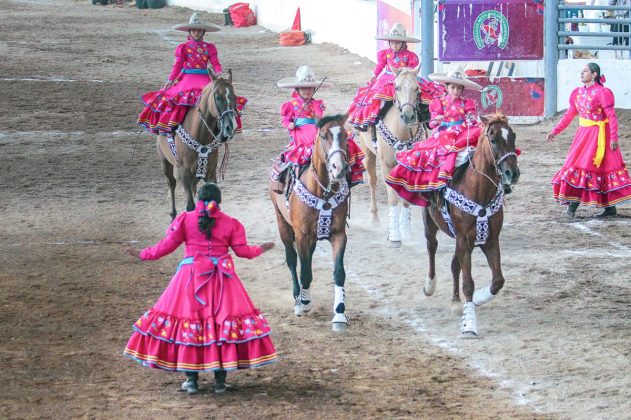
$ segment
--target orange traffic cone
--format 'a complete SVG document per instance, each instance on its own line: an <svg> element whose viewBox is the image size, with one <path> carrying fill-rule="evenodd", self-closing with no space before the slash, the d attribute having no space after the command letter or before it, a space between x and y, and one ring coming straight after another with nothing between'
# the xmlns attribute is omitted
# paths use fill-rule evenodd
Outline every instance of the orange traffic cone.
<svg viewBox="0 0 631 420"><path fill-rule="evenodd" d="M292 30L295 31L301 31L301 23L300 8L298 8L296 13L292 27Z"/></svg>

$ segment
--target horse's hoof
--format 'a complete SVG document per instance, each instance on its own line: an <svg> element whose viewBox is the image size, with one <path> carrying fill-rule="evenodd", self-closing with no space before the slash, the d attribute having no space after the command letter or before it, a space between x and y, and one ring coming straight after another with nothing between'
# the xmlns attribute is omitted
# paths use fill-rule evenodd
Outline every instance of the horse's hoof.
<svg viewBox="0 0 631 420"><path fill-rule="evenodd" d="M465 339L475 339L479 338L477 331L462 331L460 338Z"/></svg>
<svg viewBox="0 0 631 420"><path fill-rule="evenodd" d="M402 245L402 241L400 240L397 241L389 240L389 247L394 248L400 248Z"/></svg>
<svg viewBox="0 0 631 420"><path fill-rule="evenodd" d="M436 289L436 277L432 278L428 276L427 276L423 287L423 291L424 295L429 297L433 295Z"/></svg>
<svg viewBox="0 0 631 420"><path fill-rule="evenodd" d="M300 316L309 312L313 307L313 302L311 301L299 301L294 307L294 312L296 316Z"/></svg>
<svg viewBox="0 0 631 420"><path fill-rule="evenodd" d="M332 321L332 327L333 331L338 332L342 332L346 331L348 324L348 320L345 314L341 313L335 313L335 314Z"/></svg>

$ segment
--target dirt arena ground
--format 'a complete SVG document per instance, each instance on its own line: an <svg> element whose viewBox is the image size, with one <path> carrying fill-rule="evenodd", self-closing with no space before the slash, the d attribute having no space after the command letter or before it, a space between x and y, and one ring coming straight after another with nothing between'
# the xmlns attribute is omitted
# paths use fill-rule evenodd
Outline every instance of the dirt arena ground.
<svg viewBox="0 0 631 420"><path fill-rule="evenodd" d="M276 230L274 213L266 195L268 166L286 141L276 112L289 93L274 84L306 62L336 85L320 94L333 113L344 111L358 85L369 77L373 64L332 44L280 48L276 34L259 27L228 29L207 38L217 44L224 68L233 68L237 92L250 100L244 116L246 131L233 141L224 192L224 210L243 221L253 243L274 240L280 246L254 261L237 261L238 271L255 303L269 315L281 361L275 365L230 375L231 392L217 397L207 389L213 383L206 374L200 395L191 397L176 391L183 376L146 369L121 356L133 322L156 299L168 283L181 252L156 262L140 263L123 253L128 246L147 246L160 239L169 221L167 191L151 136L139 133L134 119L141 108L139 95L162 85L171 67L173 50L186 36L167 30L174 24L188 21L191 11L180 7L141 11L133 7L95 6L86 0L0 0L0 90L4 95L0 105L0 268L0 384L0 417L7 418L225 418L507 418L618 419L631 417L631 292L629 274L631 209L622 207L617 220L594 220L595 209L579 209L576 222L566 223L561 208L552 201L549 180L562 163L571 139L572 128L551 145L543 140L555 121L515 128L521 149L522 180L508 200L502 237L503 268L507 282L499 297L478 311L480 340L460 340L457 308L451 307L449 263L455 242L441 234L438 257L439 286L436 295L428 299L420 293L427 265L419 210L414 209L414 237L399 250L386 247L386 223L374 228L368 222L368 188L360 185L354 192L346 257L349 330L342 335L331 332L333 290L329 244L323 242L315 252L314 313L300 319L293 316L290 279ZM474 252L474 277L480 286L491 280L482 253ZM621 133L630 131L631 111L620 111ZM626 161L631 160L630 136L624 135L621 142ZM387 218L385 192L382 186L381 219ZM222 25L222 15L209 15L210 20Z"/></svg>

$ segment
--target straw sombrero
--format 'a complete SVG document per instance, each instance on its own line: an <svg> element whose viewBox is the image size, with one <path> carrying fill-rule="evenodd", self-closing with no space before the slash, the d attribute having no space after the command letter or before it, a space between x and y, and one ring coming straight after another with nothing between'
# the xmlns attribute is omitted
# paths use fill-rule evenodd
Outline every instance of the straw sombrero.
<svg viewBox="0 0 631 420"><path fill-rule="evenodd" d="M416 43L420 42L420 39L412 37L408 37L406 31L405 27L400 23L396 23L390 30L389 34L385 35L379 35L375 37L378 40L394 41L398 41L412 43Z"/></svg>
<svg viewBox="0 0 631 420"><path fill-rule="evenodd" d="M200 12L196 12L192 14L189 23L184 24L180 24L173 27L174 30L186 32L190 30L199 29L203 30L207 32L216 32L221 30L221 27L211 23L205 22L202 18Z"/></svg>
<svg viewBox="0 0 631 420"><path fill-rule="evenodd" d="M325 82L323 84L321 80L317 80L313 71L309 66L300 66L296 72L295 77L289 77L281 79L277 82L277 86L283 88L308 88L312 87L314 88L320 86L323 88L331 87L331 83Z"/></svg>
<svg viewBox="0 0 631 420"><path fill-rule="evenodd" d="M455 84L460 85L464 87L464 89L481 90L482 88L480 85L470 80L459 70L453 70L447 73L432 73L427 76L433 81L442 84Z"/></svg>

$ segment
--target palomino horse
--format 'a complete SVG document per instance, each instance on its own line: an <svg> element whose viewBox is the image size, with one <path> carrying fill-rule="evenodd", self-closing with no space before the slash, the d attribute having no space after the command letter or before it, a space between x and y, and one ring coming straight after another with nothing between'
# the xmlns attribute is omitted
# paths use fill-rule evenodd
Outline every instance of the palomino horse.
<svg viewBox="0 0 631 420"><path fill-rule="evenodd" d="M377 141L376 148L371 139L370 132L359 132L362 147L366 156L367 179L370 188L371 202L370 208L373 222L378 221L378 213L376 195L377 176L376 171L376 160L379 159L384 181L396 164L395 153L404 150L409 150L414 143L424 137L424 131L418 117L419 107L419 87L417 81L417 75L420 65L413 69L403 68L395 70L395 94L393 105L385 114L376 127ZM386 184L389 208L389 230L388 239L393 247L401 247L401 230L409 237L411 215L408 201L401 200L403 205L400 221L398 211L398 203L400 199L395 191Z"/></svg>
<svg viewBox="0 0 631 420"><path fill-rule="evenodd" d="M299 316L311 310L313 305L310 294L312 278L312 258L318 239L328 239L331 243L334 262L333 276L335 285L334 316L332 322L334 331L343 331L347 325L347 318L345 314L345 285L344 255L347 238L345 231L350 191L347 176L349 166L346 161L348 152L347 133L344 127L347 115L336 115L322 118L316 123L317 132L310 165L297 175L293 189L286 204L284 195L275 193L270 185L269 193L275 208L280 236L285 248L286 260L293 280L294 313ZM300 280L297 274L297 257L300 261Z"/></svg>
<svg viewBox="0 0 631 420"><path fill-rule="evenodd" d="M443 191L434 193L430 206L424 209L423 214L426 242L429 259L429 271L423 290L426 296L433 295L436 286L435 267L435 256L438 244L437 235L438 228L456 239L456 248L451 264L453 279L453 302L460 302L459 279L461 270L463 275L463 283L462 287L466 302L464 306L461 330L463 337L478 337L475 307L490 301L501 289L505 281L501 269L499 236L503 222L503 210L504 186L516 183L520 177L515 146L515 134L509 125L504 114L500 113L481 118L484 125L481 137L472 158L456 170L449 186ZM490 286L476 290L471 272L471 255L475 246L479 246L485 255L492 272L492 281Z"/></svg>
<svg viewBox="0 0 631 420"><path fill-rule="evenodd" d="M183 186L187 197L187 211L193 210L195 206L194 199L197 184L201 179L216 182L216 170L218 159L218 150L219 146L232 138L237 128L236 117L236 97L232 83L232 72L228 70L228 78L220 77L209 71L212 82L205 87L195 108L190 110L176 132L174 142L170 144L166 136L158 136L157 143L157 149L168 184L171 201L171 216L173 220L176 216L175 197L176 182L180 182Z"/></svg>

